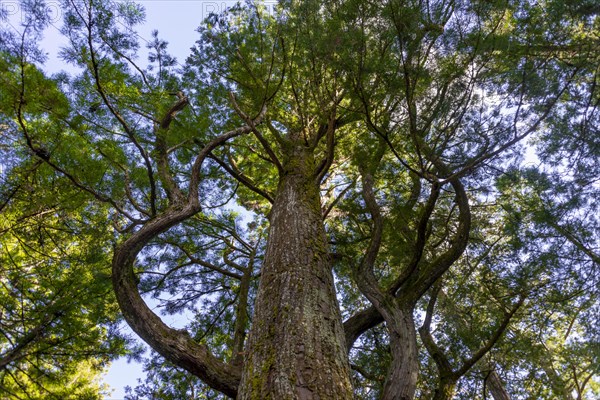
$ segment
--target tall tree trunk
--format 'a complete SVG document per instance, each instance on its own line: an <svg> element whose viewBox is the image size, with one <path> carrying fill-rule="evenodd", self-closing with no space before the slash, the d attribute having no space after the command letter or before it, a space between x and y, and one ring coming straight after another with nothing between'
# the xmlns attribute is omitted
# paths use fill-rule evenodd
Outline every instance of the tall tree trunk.
<svg viewBox="0 0 600 400"><path fill-rule="evenodd" d="M487 388L492 395L494 400L511 400L510 396L506 390L502 381L500 377L496 371L492 369L486 379Z"/></svg>
<svg viewBox="0 0 600 400"><path fill-rule="evenodd" d="M327 242L321 215L319 187L315 178L313 152L302 145L293 145L284 161L277 194L269 217L271 224L252 326L245 353L245 359L238 399L302 399L352 399L349 367L341 318L335 292Z"/></svg>
<svg viewBox="0 0 600 400"><path fill-rule="evenodd" d="M382 400L412 400L415 394L419 369L416 333L412 312L410 309L403 309L399 307L386 307L388 308L380 310L384 316L390 337L390 345L392 352L392 359L384 387Z"/></svg>

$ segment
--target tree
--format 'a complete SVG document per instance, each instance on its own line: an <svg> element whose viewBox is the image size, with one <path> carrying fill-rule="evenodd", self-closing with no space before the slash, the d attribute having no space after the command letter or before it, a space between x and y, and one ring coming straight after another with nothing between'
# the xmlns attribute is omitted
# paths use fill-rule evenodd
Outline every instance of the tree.
<svg viewBox="0 0 600 400"><path fill-rule="evenodd" d="M42 163L22 154L16 167L9 164L10 157L3 158L2 195L0 235L0 269L2 278L0 292L0 391L2 399L102 399L108 388L100 382L100 376L109 361L124 353L125 338L116 331L118 309L107 278L109 274L106 246L110 243L110 232L98 228L95 222L106 214L84 204L88 201L56 179L55 174ZM9 155L6 148L2 148L2 155Z"/></svg>
<svg viewBox="0 0 600 400"><path fill-rule="evenodd" d="M576 231L556 214L559 204L526 188L539 182L520 181L524 140L535 137L551 158L553 141L564 140L559 127L596 117L597 79L592 55L597 47L598 11L594 3L464 2L448 1L368 3L348 0L330 3L281 1L276 16L251 3L209 18L199 30L200 38L184 66L178 66L157 34L149 44L149 67L137 64L138 41L128 32L143 19L143 10L134 3L64 1L64 33L70 44L61 54L79 73L44 77L34 65L40 62L29 34L7 40L1 52L13 84L4 89L2 111L14 141L96 207L108 207L116 242L112 251L112 284L122 315L136 333L171 365L161 372L152 366L148 385L139 387L135 395L214 397L214 391L240 399L382 398L387 399L474 397L490 388L496 399L519 391L512 384L544 362L564 381L553 392L530 386L529 392L547 398L575 387L581 398L596 385L597 352L572 371L557 369L552 355L526 350L545 347L559 336L565 337L557 352L572 355L594 348L594 328L581 317L598 306L595 286L580 286L582 270L588 282L597 282L596 245L580 236L596 229L593 222ZM140 292L157 297L168 314L185 310L193 316L189 332L168 327L146 304ZM560 318L550 325L543 315L549 311L561 313L576 327L582 346L573 345ZM571 245L562 250L546 239L547 227ZM170 390L157 391L155 377L174 376ZM575 214L594 209L592 204L573 201L567 210ZM582 115L565 112L579 109L578 93L587 93L589 103ZM197 391L198 382L181 373L182 368L211 389ZM246 222L231 209L233 203L245 210ZM591 124L580 124L580 138L588 134ZM558 188L576 183L551 180ZM586 182L596 180L597 170L591 170ZM560 264L569 257L572 269Z"/></svg>

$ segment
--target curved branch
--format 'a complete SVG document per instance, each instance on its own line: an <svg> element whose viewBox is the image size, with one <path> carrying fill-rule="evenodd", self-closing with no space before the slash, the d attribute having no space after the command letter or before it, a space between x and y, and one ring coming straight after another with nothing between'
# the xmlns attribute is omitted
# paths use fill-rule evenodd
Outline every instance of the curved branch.
<svg viewBox="0 0 600 400"><path fill-rule="evenodd" d="M198 202L200 177L200 172L202 164L205 158L209 156L214 149L232 138L238 136L251 132L253 127L247 125L226 133L214 139L206 145L198 155L195 160L192 167L190 183L189 184L188 201L193 202ZM262 108L258 116L252 121L254 126L255 126L261 123L266 113L267 109L265 104Z"/></svg>
<svg viewBox="0 0 600 400"><path fill-rule="evenodd" d="M385 320L373 305L367 309L358 312L351 317L344 321L343 326L346 341L347 351L350 352L356 340L365 332L381 323Z"/></svg>
<svg viewBox="0 0 600 400"><path fill-rule="evenodd" d="M455 200L458 205L459 213L457 230L450 241L450 248L432 261L418 270L418 274L414 274L407 279L398 290L400 290L404 287L410 287L410 290L397 294L414 303L425 294L425 293L433 284L446 271L461 257L468 244L471 224L471 215L469 201L464 187L460 180L455 178L450 182L455 192Z"/></svg>
<svg viewBox="0 0 600 400"><path fill-rule="evenodd" d="M125 319L134 331L155 350L169 361L183 368L200 378L210 386L230 396L235 397L241 375L241 371L222 362L213 355L205 345L197 343L185 332L168 327L146 304L139 293L133 271L133 263L141 249L153 238L200 211L198 203L189 202L185 207L178 209L172 208L158 217L150 221L115 249L112 267L112 277L114 290L121 310Z"/></svg>
<svg viewBox="0 0 600 400"><path fill-rule="evenodd" d="M383 302L383 294L375 276L373 270L375 263L381 244L383 232L383 220L380 209L375 197L373 189L374 184L372 174L360 166L363 184L363 191L362 189L363 198L371 215L373 225L370 242L365 254L360 263L356 272L357 277L356 281L361 291L372 301L372 296L376 296L379 303Z"/></svg>
<svg viewBox="0 0 600 400"><path fill-rule="evenodd" d="M438 280L432 290L426 311L426 314L423 325L418 330L420 336L425 347L437 366L440 377L443 380L453 376L453 371L450 362L442 350L437 344L431 334L431 323L438 294L441 289L441 282Z"/></svg>
<svg viewBox="0 0 600 400"><path fill-rule="evenodd" d="M324 159L321 164L318 168L316 172L316 178L318 183L321 183L333 163L335 146L335 136L336 124L337 122L335 116L336 111L336 107L334 107L331 113L326 129L326 155ZM317 142L315 139L315 146Z"/></svg>
<svg viewBox="0 0 600 400"><path fill-rule="evenodd" d="M236 396L242 370L218 360L204 344L197 343L185 332L168 327L146 304L139 293L134 274L133 265L137 256L147 243L155 237L196 214L201 210L199 195L200 172L202 164L211 151L231 138L250 132L252 128L248 125L221 135L213 140L203 148L196 158L192 168L188 199L183 203L172 204L165 212L144 224L141 228L117 247L114 252L112 267L112 282L119 306L126 321L137 334L156 351L172 363L185 369L201 379L211 387L231 397ZM261 113L254 123L259 123L267 109L263 107Z"/></svg>
<svg viewBox="0 0 600 400"><path fill-rule="evenodd" d="M240 369L224 363L216 358L205 345L197 343L185 332L168 327L145 303L138 290L133 270L133 264L137 256L147 243L160 234L200 212L199 187L201 177L200 172L202 164L211 151L231 138L250 132L252 128L248 125L220 135L206 145L198 155L192 167L188 198L186 202L172 204L164 213L148 222L115 249L112 266L112 275L113 285L119 306L126 321L137 334L156 351L168 360L197 376L211 387L231 397L235 397L241 374ZM254 123L259 123L266 110L264 106Z"/></svg>
<svg viewBox="0 0 600 400"><path fill-rule="evenodd" d="M167 112L160 122L156 131L155 148L157 155L157 166L159 177L163 185L170 203L178 203L184 201L184 196L180 188L176 182L169 168L168 153L165 136L176 114L185 108L189 103L189 99L181 92L177 93L178 100Z"/></svg>

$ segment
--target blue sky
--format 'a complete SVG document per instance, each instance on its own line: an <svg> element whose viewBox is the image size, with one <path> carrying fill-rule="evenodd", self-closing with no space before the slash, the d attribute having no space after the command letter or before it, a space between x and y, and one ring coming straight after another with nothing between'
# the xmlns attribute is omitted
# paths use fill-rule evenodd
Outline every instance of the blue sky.
<svg viewBox="0 0 600 400"><path fill-rule="evenodd" d="M145 0L136 2L143 5L146 10L146 22L136 28L144 50L144 42L151 40L151 32L155 29L159 30L160 37L168 41L170 53L176 56L179 62L183 63L198 36L195 30L210 12L221 10L236 3L232 1L193 0ZM53 56L65 42L58 31L61 24L61 9L58 1L46 0L48 11L52 17L53 25L46 33L41 47L49 53L49 58L46 64L46 69L50 72L55 72L69 68ZM17 0L0 1L3 8L8 9L13 21L18 21L19 13ZM145 60L145 54L141 54L138 61L143 64Z"/></svg>

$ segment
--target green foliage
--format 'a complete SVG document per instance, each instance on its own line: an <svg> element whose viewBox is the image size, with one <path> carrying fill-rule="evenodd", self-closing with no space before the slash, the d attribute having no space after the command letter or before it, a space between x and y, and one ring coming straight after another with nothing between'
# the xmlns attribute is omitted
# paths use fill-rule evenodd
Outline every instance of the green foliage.
<svg viewBox="0 0 600 400"><path fill-rule="evenodd" d="M27 353L0 369L0 389L10 397L98 398L104 389L94 378L112 358L124 352L124 340L112 330L119 314L109 288L111 250L179 205L191 191L192 168L204 146L218 135L247 124L266 106L264 122L212 151L199 170L202 212L149 239L133 268L142 294L153 299L165 315L180 315L194 341L208 345L214 354L235 365L243 354L244 337L251 321L267 239L270 206L281 178L296 168L286 159L300 142L314 156L340 305L346 319L371 305L357 275L379 227L366 195L366 176L372 177L373 197L381 215L381 235L372 269L376 284L415 316L436 346L429 346L425 334L419 341L418 399L432 398L442 378L441 358L456 372L481 348L485 354L456 378L455 398L489 398L485 381L492 370L498 373L512 397L548 399L597 396L599 389L598 304L599 170L598 56L599 10L594 1L388 1L280 2L274 15L250 2L209 18L199 27L199 40L183 67L168 52L167 44L154 32L147 66L135 58L141 46L130 30L143 21L144 10L131 2L64 2L65 19L62 31L71 44L60 54L75 72L48 77L40 69L43 58L34 44L47 21L29 1L21 37L0 31L0 148L4 166L0 233L2 270L0 360L39 327L41 333L26 343ZM387 329L381 325L368 328L350 352L357 398L380 398L392 357ZM154 354L146 361L147 379L129 393L129 399L221 398L219 393ZM463 189L469 205L469 225L459 199ZM522 153L536 149L536 165Z"/></svg>
<svg viewBox="0 0 600 400"><path fill-rule="evenodd" d="M110 360L124 353L125 339L116 332L117 308L111 292L108 267L110 231L100 229L107 217L105 210L87 206L87 198L78 191L66 186L64 180L57 179L47 167L25 159L20 165L8 171L13 178L2 182L2 223L0 227L0 259L2 282L0 290L0 325L2 332L0 343L0 392L3 398L59 399L68 398L101 399L108 389L99 382L99 376L106 368Z"/></svg>

